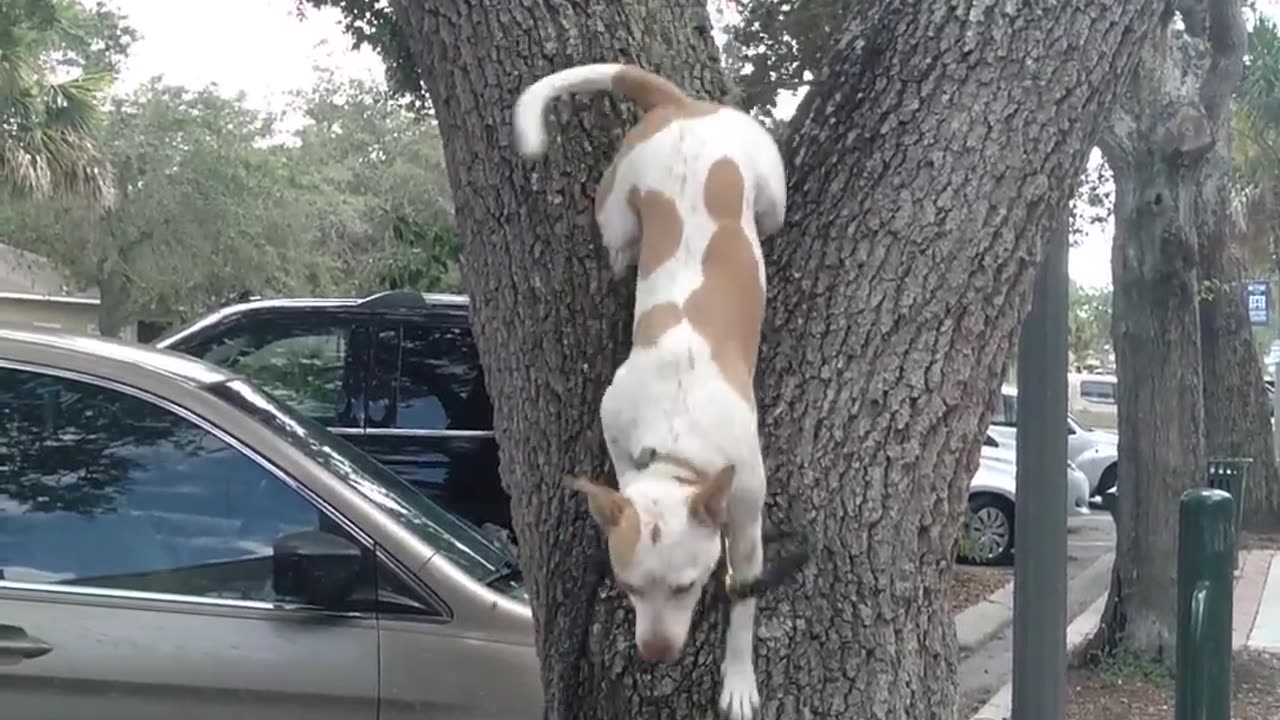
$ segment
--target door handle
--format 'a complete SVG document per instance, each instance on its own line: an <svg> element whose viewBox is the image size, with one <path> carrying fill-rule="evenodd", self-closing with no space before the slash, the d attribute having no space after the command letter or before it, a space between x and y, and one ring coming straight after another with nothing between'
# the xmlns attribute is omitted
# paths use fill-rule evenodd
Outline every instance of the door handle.
<svg viewBox="0 0 1280 720"><path fill-rule="evenodd" d="M7 656L15 656L25 659L34 659L50 653L53 649L51 645L37 637L31 636L21 627L10 625L0 624L0 657Z"/></svg>

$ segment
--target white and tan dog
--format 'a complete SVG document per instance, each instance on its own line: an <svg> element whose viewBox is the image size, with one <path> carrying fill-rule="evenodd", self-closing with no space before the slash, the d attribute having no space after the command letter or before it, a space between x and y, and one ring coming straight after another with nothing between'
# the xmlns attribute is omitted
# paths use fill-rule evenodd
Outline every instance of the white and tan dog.
<svg viewBox="0 0 1280 720"><path fill-rule="evenodd" d="M636 643L641 657L650 662L675 662L685 643L696 604L721 555L723 533L735 578L748 581L759 575L763 564L761 530L766 481L759 439L753 382L767 286L759 238L781 229L785 213L785 171L780 153L770 134L750 116L733 108L692 99L669 81L631 65L595 64L566 69L528 86L514 108L517 149L526 157L539 157L546 150L545 106L563 94L610 90L635 102L644 113L601 181L595 199L596 219L616 276L638 265L632 350L603 396L600 417L620 490L577 478L570 484L587 495L591 513L607 535L612 572L636 610ZM753 660L755 599L741 599L731 607L722 672L721 710L736 720L754 717L759 703Z"/></svg>

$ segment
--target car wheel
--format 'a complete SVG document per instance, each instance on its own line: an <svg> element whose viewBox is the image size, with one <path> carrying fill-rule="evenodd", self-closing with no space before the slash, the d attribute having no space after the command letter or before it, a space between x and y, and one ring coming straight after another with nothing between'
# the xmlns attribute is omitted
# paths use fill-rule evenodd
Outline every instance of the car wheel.
<svg viewBox="0 0 1280 720"><path fill-rule="evenodd" d="M971 497L968 504L967 536L961 555L970 562L983 565L999 565L1008 564L1012 558L1014 545L1014 504L1006 498L988 493Z"/></svg>
<svg viewBox="0 0 1280 720"><path fill-rule="evenodd" d="M1098 485L1093 493L1097 496L1105 496L1107 492L1116 486L1116 465L1112 464L1105 469L1099 479Z"/></svg>

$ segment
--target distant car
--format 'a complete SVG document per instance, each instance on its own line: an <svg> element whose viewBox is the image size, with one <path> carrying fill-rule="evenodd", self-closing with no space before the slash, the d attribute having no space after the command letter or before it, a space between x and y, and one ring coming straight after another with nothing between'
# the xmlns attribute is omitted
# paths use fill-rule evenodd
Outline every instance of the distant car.
<svg viewBox="0 0 1280 720"><path fill-rule="evenodd" d="M261 388L359 448L442 505L480 526L511 532L510 496L502 489L492 409L470 324L468 297L392 290L362 298L337 297L254 299L219 309L157 340L155 346L187 354L249 378Z"/></svg>
<svg viewBox="0 0 1280 720"><path fill-rule="evenodd" d="M321 425L277 402L244 378L182 355L107 339L0 327L0 624L0 684L4 685L3 717L71 720L302 716L338 720L541 718L543 703L531 612L517 567L471 524L435 503Z"/></svg>
<svg viewBox="0 0 1280 720"><path fill-rule="evenodd" d="M1068 410L1083 423L1096 428L1114 430L1118 427L1117 402L1117 378L1110 374L1093 374L1073 373L1068 375Z"/></svg>
<svg viewBox="0 0 1280 720"><path fill-rule="evenodd" d="M992 446L988 441L982 449L978 470L970 484L968 504L967 539L961 555L966 560L979 564L1007 564L1013 556L1015 535L1016 457L1011 450ZM1071 516L1089 515L1089 483L1085 475L1069 461L1064 475L1067 486L1067 506L1063 510Z"/></svg>
<svg viewBox="0 0 1280 720"><path fill-rule="evenodd" d="M1101 496L1115 486L1118 456L1118 436L1113 432L1093 429L1085 425L1068 412L1067 419L1067 456L1088 478L1091 495ZM1017 389L1006 384L1002 389L988 432L1001 448L1015 451L1017 438Z"/></svg>

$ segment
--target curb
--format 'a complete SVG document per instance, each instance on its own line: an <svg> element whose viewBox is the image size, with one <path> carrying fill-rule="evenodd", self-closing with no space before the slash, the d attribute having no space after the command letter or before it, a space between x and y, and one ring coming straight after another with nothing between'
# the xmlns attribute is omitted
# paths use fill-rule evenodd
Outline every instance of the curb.
<svg viewBox="0 0 1280 720"><path fill-rule="evenodd" d="M1234 597L1232 650L1237 650L1245 646L1248 642L1258 616L1274 551L1266 550L1250 550L1241 553L1240 569L1235 578Z"/></svg>
<svg viewBox="0 0 1280 720"><path fill-rule="evenodd" d="M1260 583L1263 587L1251 628L1245 644L1249 648L1273 653L1280 652L1280 563L1276 559L1279 555L1273 554L1260 574L1262 578Z"/></svg>
<svg viewBox="0 0 1280 720"><path fill-rule="evenodd" d="M1109 592L1104 592L1082 613L1073 620L1066 629L1066 653L1069 658L1089 639L1098 626L1105 608ZM1012 705L1012 680L1003 686L989 701L972 716L970 720L1010 720Z"/></svg>
<svg viewBox="0 0 1280 720"><path fill-rule="evenodd" d="M954 618L955 629L960 652L965 654L987 643L1012 622L1012 616L1014 583L1011 581L980 602L966 609Z"/></svg>
<svg viewBox="0 0 1280 720"><path fill-rule="evenodd" d="M1014 582L1010 582L982 601L970 607L955 617L956 633L960 654L968 653L987 644L1012 624ZM1114 554L1109 552L1102 555L1068 582L1068 586L1090 583L1099 574L1110 576Z"/></svg>

